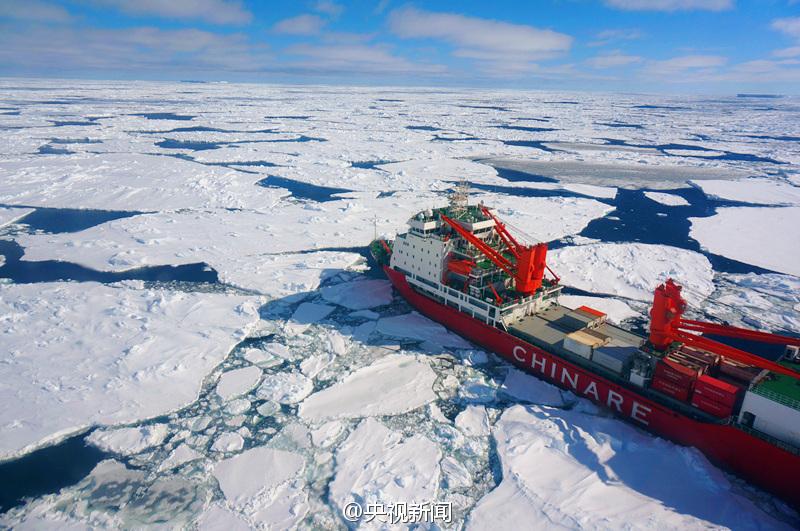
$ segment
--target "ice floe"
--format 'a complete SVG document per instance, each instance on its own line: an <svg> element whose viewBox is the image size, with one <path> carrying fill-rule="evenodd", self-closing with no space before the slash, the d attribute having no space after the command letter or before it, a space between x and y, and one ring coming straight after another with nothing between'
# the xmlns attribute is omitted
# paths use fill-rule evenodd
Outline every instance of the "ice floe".
<svg viewBox="0 0 800 531"><path fill-rule="evenodd" d="M50 283L46 284L0 284L0 329L7 358L0 370L0 424L4 435L0 444L0 457L12 457L45 443L54 441L92 425L123 424L169 412L193 401L199 392L202 379L220 362L258 319L255 298L209 293L190 293L140 288L137 284L108 286L91 283Z"/></svg>
<svg viewBox="0 0 800 531"><path fill-rule="evenodd" d="M258 367L250 366L223 373L216 387L216 392L224 401L247 393L257 385L260 379L262 372Z"/></svg>
<svg viewBox="0 0 800 531"><path fill-rule="evenodd" d="M450 332L443 326L415 312L406 314L378 319L376 331L390 337L412 339L429 342L447 347L466 348L470 346L464 339Z"/></svg>
<svg viewBox="0 0 800 531"><path fill-rule="evenodd" d="M332 418L351 418L400 414L420 407L436 398L432 388L436 375L424 358L403 354L393 354L384 357L372 364L354 372L339 382L308 397L301 405L299 411L301 418L314 422Z"/></svg>
<svg viewBox="0 0 800 531"><path fill-rule="evenodd" d="M313 381L309 378L299 372L278 372L280 373L267 374L263 379L256 393L259 398L283 404L293 404L301 401L313 391Z"/></svg>
<svg viewBox="0 0 800 531"><path fill-rule="evenodd" d="M354 310L362 310L388 304L392 302L392 291L391 284L386 280L373 279L371 280L357 280L324 287L320 290L323 298L328 302Z"/></svg>
<svg viewBox="0 0 800 531"><path fill-rule="evenodd" d="M668 193L647 191L643 194L648 198L655 202L668 206L685 206L689 205L689 201L678 195ZM701 182L709 182L707 181L698 181Z"/></svg>
<svg viewBox="0 0 800 531"><path fill-rule="evenodd" d="M771 179L756 178L736 181L718 180L693 181L692 185L698 187L709 197L726 200L768 205L800 205L800 186L790 184L784 181L778 181Z"/></svg>
<svg viewBox="0 0 800 531"><path fill-rule="evenodd" d="M699 242L702 247L712 253L770 270L800 276L800 263L797 259L797 250L800 246L800 231L795 229L800 226L800 207L732 207L718 209L716 215L704 218L690 218L691 225L690 236Z"/></svg>
<svg viewBox="0 0 800 531"><path fill-rule="evenodd" d="M161 444L167 435L167 424L153 424L139 427L99 430L94 431L87 437L86 441L104 451L124 455L130 455L138 453L148 448Z"/></svg>

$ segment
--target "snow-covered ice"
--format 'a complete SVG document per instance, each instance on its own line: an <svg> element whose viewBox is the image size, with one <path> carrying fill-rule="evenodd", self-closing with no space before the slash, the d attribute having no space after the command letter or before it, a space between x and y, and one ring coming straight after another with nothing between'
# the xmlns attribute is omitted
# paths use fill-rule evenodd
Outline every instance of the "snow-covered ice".
<svg viewBox="0 0 800 531"><path fill-rule="evenodd" d="M223 373L216 387L216 392L224 401L246 393L253 389L259 382L262 372L258 367L248 366Z"/></svg>
<svg viewBox="0 0 800 531"><path fill-rule="evenodd" d="M415 312L406 314L378 319L376 330L380 333L390 337L414 339L429 342L447 347L468 348L470 344L460 337L450 332L443 326Z"/></svg>
<svg viewBox="0 0 800 531"><path fill-rule="evenodd" d="M285 331L291 335L297 335L301 334L309 328L311 324L321 320L328 316L334 310L334 306L307 302L303 302L298 307L293 314L289 321L285 326Z"/></svg>
<svg viewBox="0 0 800 531"><path fill-rule="evenodd" d="M0 284L0 332L7 357L0 370L0 425L4 434L0 443L0 457L10 457L84 429L93 424L123 424L169 412L193 401L198 394L203 377L226 356L257 319L255 300L251 297L145 289L133 284L107 286L91 283L51 283L47 284Z"/></svg>
<svg viewBox="0 0 800 531"><path fill-rule="evenodd" d="M86 441L104 451L124 455L132 455L162 443L168 433L166 424L153 424L139 427L99 430L94 431L87 437Z"/></svg>
<svg viewBox="0 0 800 531"><path fill-rule="evenodd" d="M668 246L635 243L615 244L603 243L566 247L552 251L549 255L549 262L561 277L564 284L588 291L619 296L642 301L651 301L653 292L657 285L671 277L686 288L684 295L691 303L699 302L713 292L713 270L707 258L700 253Z"/></svg>
<svg viewBox="0 0 800 531"><path fill-rule="evenodd" d="M264 378L256 393L259 398L283 404L293 404L301 401L313 391L313 381L302 373L298 372L279 372L281 373L267 374Z"/></svg>
<svg viewBox="0 0 800 531"><path fill-rule="evenodd" d="M797 259L797 250L800 246L800 231L795 229L800 226L800 207L733 207L718 209L714 216L703 218L690 218L691 224L690 234L705 250L729 258L777 272L800 276L800 263Z"/></svg>
<svg viewBox="0 0 800 531"><path fill-rule="evenodd" d="M535 404L553 406L562 406L564 402L561 391L556 387L533 376L515 368L510 368L507 373L505 379L497 391L502 395L510 397L517 401Z"/></svg>
<svg viewBox="0 0 800 531"><path fill-rule="evenodd" d="M323 298L327 301L354 310L362 310L388 304L392 302L392 291L391 284L386 280L372 279L374 280L359 280L337 284L325 287L320 290Z"/></svg>
<svg viewBox="0 0 800 531"><path fill-rule="evenodd" d="M658 203L669 206L684 206L689 205L689 202L681 196L669 193L645 191L644 194L647 198ZM699 181L702 183L708 181Z"/></svg>
<svg viewBox="0 0 800 531"><path fill-rule="evenodd" d="M371 365L358 370L351 374L341 381L308 397L301 405L299 414L302 418L313 422L329 418L346 418L370 416L397 415L417 408L437 398L432 388L436 375L424 358L403 354L395 354L385 356Z"/></svg>
<svg viewBox="0 0 800 531"><path fill-rule="evenodd" d="M693 185L701 189L707 196L719 199L766 205L800 205L800 186L790 184L786 182L780 182L773 179L755 178L735 181L719 180L708 180L692 182Z"/></svg>

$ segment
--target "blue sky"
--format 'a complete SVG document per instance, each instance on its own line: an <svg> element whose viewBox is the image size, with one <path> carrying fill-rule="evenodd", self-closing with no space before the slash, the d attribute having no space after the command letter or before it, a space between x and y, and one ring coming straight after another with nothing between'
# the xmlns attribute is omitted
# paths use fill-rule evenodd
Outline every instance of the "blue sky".
<svg viewBox="0 0 800 531"><path fill-rule="evenodd" d="M686 93L778 92L800 94L800 0L533 0L525 1L481 0L408 2L392 0L301 0L297 1L175 0L80 0L59 2L44 0L0 0L0 76L14 76L176 80L183 79L266 82L499 87Z"/></svg>

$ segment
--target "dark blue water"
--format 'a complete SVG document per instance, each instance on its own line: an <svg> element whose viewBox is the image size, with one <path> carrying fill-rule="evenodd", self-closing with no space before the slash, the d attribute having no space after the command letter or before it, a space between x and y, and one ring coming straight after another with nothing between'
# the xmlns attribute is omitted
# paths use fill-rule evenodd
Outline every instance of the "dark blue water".
<svg viewBox="0 0 800 531"><path fill-rule="evenodd" d="M462 104L457 106L462 108L479 109L491 110L495 110L503 112L509 112L512 110L508 108L500 106L482 105L474 105Z"/></svg>
<svg viewBox="0 0 800 531"><path fill-rule="evenodd" d="M606 145L654 149L667 156L698 158L709 160L720 160L750 162L762 162L780 165L787 163L767 157L763 157L750 154L745 154L715 149L706 148L702 146L673 143L663 144L637 144L619 139L602 138L606 143ZM691 155L687 154L677 155L672 154L667 150L680 150L704 152L705 151L722 151L722 154L717 156Z"/></svg>
<svg viewBox="0 0 800 531"><path fill-rule="evenodd" d="M198 141L185 141L170 139L166 139L155 144L158 146L167 149L186 149L194 151L199 151L217 149L228 143L222 142Z"/></svg>
<svg viewBox="0 0 800 531"><path fill-rule="evenodd" d="M551 121L550 120L545 118L527 117L518 117L515 119L522 121L535 121L547 123Z"/></svg>
<svg viewBox="0 0 800 531"><path fill-rule="evenodd" d="M397 161L381 160L377 160L373 161L361 161L351 162L351 167L363 169L376 169L381 170L377 166L385 164L389 164Z"/></svg>
<svg viewBox="0 0 800 531"><path fill-rule="evenodd" d="M311 184L276 176L270 176L261 180L256 184L269 188L284 188L289 190L293 196L299 199L305 199L320 202L325 202L341 199L333 196L335 194L352 192L352 190L340 188L328 187Z"/></svg>
<svg viewBox="0 0 800 531"><path fill-rule="evenodd" d="M413 125L411 126L406 126L406 129L410 130L429 131L442 131L442 129L431 126L421 125Z"/></svg>
<svg viewBox="0 0 800 531"><path fill-rule="evenodd" d="M27 224L32 230L55 234L77 232L114 220L142 214L144 212L132 211L112 211L85 209L67 209L36 207L34 211L17 222ZM0 206L10 207L15 205L1 205Z"/></svg>
<svg viewBox="0 0 800 531"><path fill-rule="evenodd" d="M264 119L292 119L303 120L311 118L311 116L309 115L278 115L274 116L265 116Z"/></svg>
<svg viewBox="0 0 800 531"><path fill-rule="evenodd" d="M595 125L617 128L640 129L644 129L644 126L638 124L618 123L620 122L610 123L597 122Z"/></svg>
<svg viewBox="0 0 800 531"><path fill-rule="evenodd" d="M58 138L51 138L50 141L51 144L99 144L103 142L100 140L92 139L86 138L71 139L67 138L66 139Z"/></svg>
<svg viewBox="0 0 800 531"><path fill-rule="evenodd" d="M495 126L493 127L497 128L510 130L514 130L530 132L541 132L556 131L560 129L545 127L534 127L503 124L505 125Z"/></svg>
<svg viewBox="0 0 800 531"><path fill-rule="evenodd" d="M19 505L27 498L39 497L48 494L55 493L64 488L78 483L101 461L110 455L84 443L84 435L79 435L65 440L59 444L41 449L14 460L0 464L0 514Z"/></svg>
<svg viewBox="0 0 800 531"><path fill-rule="evenodd" d="M552 182L550 183L558 182L557 179L540 175L530 173L506 168L494 168L499 177L511 182ZM513 189L518 190L518 187Z"/></svg>
<svg viewBox="0 0 800 531"><path fill-rule="evenodd" d="M186 121L191 120L195 118L195 116L189 115L182 115L169 112L154 112L150 113L135 113L130 115L133 116L143 117L150 120L167 120Z"/></svg>
<svg viewBox="0 0 800 531"><path fill-rule="evenodd" d="M444 141L449 142L468 141L472 141L481 140L480 138L472 136L456 137L444 137L437 134L432 139L432 141Z"/></svg>
<svg viewBox="0 0 800 531"><path fill-rule="evenodd" d="M791 142L800 142L800 136L776 135L778 136L762 135L745 135L749 138L759 139L780 141Z"/></svg>
<svg viewBox="0 0 800 531"><path fill-rule="evenodd" d="M21 111L17 110L13 111L10 111L0 112L1 115L4 115L17 116L21 114Z"/></svg>
<svg viewBox="0 0 800 531"><path fill-rule="evenodd" d="M598 199L594 197L566 190L547 190L506 186L475 183L471 183L470 188L491 192L522 197L570 197L592 199L611 204L613 201L606 199ZM455 185L457 181L450 181Z"/></svg>
<svg viewBox="0 0 800 531"><path fill-rule="evenodd" d="M92 126L99 125L94 121L85 121L67 120L65 121L51 121L54 125L54 127L75 126Z"/></svg>
<svg viewBox="0 0 800 531"><path fill-rule="evenodd" d="M37 151L40 154L73 154L74 152L64 148L58 148L53 146L49 144L46 144L39 147Z"/></svg>
<svg viewBox="0 0 800 531"><path fill-rule="evenodd" d="M679 106L661 105L645 104L647 105L638 105L631 107L637 109L647 109L668 110L688 110L691 108L683 106Z"/></svg>
<svg viewBox="0 0 800 531"><path fill-rule="evenodd" d="M565 150L556 149L545 145L546 141L528 140L501 140L505 145L514 146L527 147L531 147L552 153L557 152L562 152Z"/></svg>
<svg viewBox="0 0 800 531"><path fill-rule="evenodd" d="M579 105L580 103L581 102L573 101L545 101L544 104L554 104L575 105Z"/></svg>

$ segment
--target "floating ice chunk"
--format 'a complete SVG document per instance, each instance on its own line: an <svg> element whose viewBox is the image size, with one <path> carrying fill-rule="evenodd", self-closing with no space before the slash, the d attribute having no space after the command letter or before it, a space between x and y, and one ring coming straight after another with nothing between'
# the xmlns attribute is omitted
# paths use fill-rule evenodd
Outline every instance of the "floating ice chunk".
<svg viewBox="0 0 800 531"><path fill-rule="evenodd" d="M702 247L710 252L773 271L800 276L800 263L797 259L797 250L800 246L800 231L793 229L800 226L800 207L736 207L718 209L715 215L705 218L688 218L691 223L690 236L699 242Z"/></svg>
<svg viewBox="0 0 800 531"><path fill-rule="evenodd" d="M380 333L391 337L417 339L423 341L429 341L438 345L460 348L469 348L470 344L460 337L447 331L445 327L415 312L406 314L378 319L376 330Z"/></svg>
<svg viewBox="0 0 800 531"><path fill-rule="evenodd" d="M458 356L463 360L465 364L470 366L481 365L488 363L489 358L487 352L480 350L469 349L467 350L463 350L457 351Z"/></svg>
<svg viewBox="0 0 800 531"><path fill-rule="evenodd" d="M233 452L241 450L244 444L244 439L238 432L227 432L219 436L215 441L211 449L216 452Z"/></svg>
<svg viewBox="0 0 800 531"><path fill-rule="evenodd" d="M148 448L159 445L167 437L169 427L165 424L153 424L139 427L124 428L103 430L95 430L86 438L86 442L104 451L124 455L131 455L139 453Z"/></svg>
<svg viewBox="0 0 800 531"><path fill-rule="evenodd" d="M83 281L75 283L1 284L0 289L0 333L6 358L0 369L0 424L3 434L0 438L0 457L5 458L20 454L46 442L53 442L92 425L125 424L167 413L194 401L199 393L203 378L216 367L257 320L257 299L226 294L139 289L127 284L108 286Z"/></svg>
<svg viewBox="0 0 800 531"><path fill-rule="evenodd" d="M311 432L312 440L314 445L322 448L326 448L333 444L345 428L345 424L342 421L334 420L326 423Z"/></svg>
<svg viewBox="0 0 800 531"><path fill-rule="evenodd" d="M576 411L547 409L536 406L514 406L504 412L492 430L502 468L502 482L480 500L469 516L466 529L485 530L512 528L522 522L546 521L549 526L565 528L601 528L618 529L629 527L632 521L642 528L663 529L683 529L716 527L754 529L784 526L760 511L752 502L735 494L724 474L712 466L697 450L672 444L613 419L587 415Z"/></svg>
<svg viewBox="0 0 800 531"><path fill-rule="evenodd" d="M202 458L204 456L186 444L183 443L174 449L158 468L159 471L163 471L170 470L189 462Z"/></svg>
<svg viewBox="0 0 800 531"><path fill-rule="evenodd" d="M655 202L668 206L688 206L690 203L682 197L678 195L668 193L647 191L643 194L648 198Z"/></svg>
<svg viewBox="0 0 800 531"><path fill-rule="evenodd" d="M336 307L322 304L304 302L299 305L290 319L286 324L284 328L285 332L289 335L299 335L306 331L311 325L327 317Z"/></svg>
<svg viewBox="0 0 800 531"><path fill-rule="evenodd" d="M257 391L257 396L260 398L283 404L293 404L301 401L313 391L313 381L299 372L282 372L280 373L270 374L266 375Z"/></svg>
<svg viewBox="0 0 800 531"><path fill-rule="evenodd" d="M640 314L632 309L623 301L616 299L604 297L595 297L568 295L559 295L559 303L569 308L574 309L585 305L607 314L609 320L618 323L631 318L640 316Z"/></svg>
<svg viewBox="0 0 800 531"><path fill-rule="evenodd" d="M363 318L371 320L379 319L380 314L371 310L359 310L361 311L356 311L349 314L350 317L355 318Z"/></svg>
<svg viewBox="0 0 800 531"><path fill-rule="evenodd" d="M533 376L525 373L515 368L510 368L502 385L499 387L498 392L502 394L513 398L519 401L542 405L557 406L562 406L564 403L560 390L556 387Z"/></svg>
<svg viewBox="0 0 800 531"><path fill-rule="evenodd" d="M330 488L331 501L341 510L350 502L357 501L365 505L371 503L426 503L434 499L439 481L441 452L437 445L422 435L417 434L404 440L400 434L391 430L372 417L362 421L339 448L336 454L336 473Z"/></svg>
<svg viewBox="0 0 800 531"><path fill-rule="evenodd" d="M213 472L227 501L236 508L258 516L257 521L269 527L289 521L298 521L307 513L306 499L301 484L293 482L305 465L303 457L295 453L264 447L257 447L215 464Z"/></svg>
<svg viewBox="0 0 800 531"><path fill-rule="evenodd" d="M303 374L309 378L313 378L332 363L336 356L332 353L328 352L317 355L310 356L303 360L300 365L300 369Z"/></svg>
<svg viewBox="0 0 800 531"><path fill-rule="evenodd" d="M252 348L246 351L242 356L249 362L262 368L268 368L273 367L282 363L284 358L275 355L269 351Z"/></svg>
<svg viewBox="0 0 800 531"><path fill-rule="evenodd" d="M274 402L268 401L258 406L257 411L261 416L267 417L275 415L276 413L280 411L280 405Z"/></svg>
<svg viewBox="0 0 800 531"><path fill-rule="evenodd" d="M338 356L346 354L348 339L339 332L335 330L328 331L326 340L329 351Z"/></svg>
<svg viewBox="0 0 800 531"><path fill-rule="evenodd" d="M34 211L34 209L28 208L20 208L0 207L0 228L18 221L30 213Z"/></svg>
<svg viewBox="0 0 800 531"><path fill-rule="evenodd" d="M549 259L566 285L589 291L620 296L643 301L651 301L656 286L670 277L686 288L684 295L690 302L697 303L714 291L713 271L707 258L699 253L669 246L634 243L596 244L566 247L552 251Z"/></svg>
<svg viewBox="0 0 800 531"><path fill-rule="evenodd" d="M229 401L225 406L225 412L230 415L240 415L247 411L250 407L251 403L248 399L244 398L240 398Z"/></svg>
<svg viewBox="0 0 800 531"><path fill-rule="evenodd" d="M617 196L617 188L613 187L600 186L587 184L573 183L562 184L564 189L578 193L598 198L613 199Z"/></svg>
<svg viewBox="0 0 800 531"><path fill-rule="evenodd" d="M355 418L365 416L396 415L413 410L437 398L432 389L436 376L426 359L402 354L391 354L349 375L342 381L315 393L306 399L300 407L298 415L311 422L329 418Z"/></svg>
<svg viewBox="0 0 800 531"><path fill-rule="evenodd" d="M258 367L252 366L236 369L223 373L217 385L216 392L223 400L228 400L234 397L245 394L255 387L259 382L262 372Z"/></svg>
<svg viewBox="0 0 800 531"><path fill-rule="evenodd" d="M487 413L485 406L469 405L455 418L455 424L466 436L476 436L480 437L489 435L490 429Z"/></svg>
<svg viewBox="0 0 800 531"><path fill-rule="evenodd" d="M800 187L791 185L785 182L761 178L734 181L726 180L712 180L692 181L691 184L699 188L709 197L719 199L769 205L800 205Z"/></svg>
<svg viewBox="0 0 800 531"><path fill-rule="evenodd" d="M359 310L386 305L392 302L392 287L389 281L381 279L371 279L365 280L361 279L325 287L321 289L322 296L326 301L355 310Z"/></svg>

